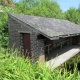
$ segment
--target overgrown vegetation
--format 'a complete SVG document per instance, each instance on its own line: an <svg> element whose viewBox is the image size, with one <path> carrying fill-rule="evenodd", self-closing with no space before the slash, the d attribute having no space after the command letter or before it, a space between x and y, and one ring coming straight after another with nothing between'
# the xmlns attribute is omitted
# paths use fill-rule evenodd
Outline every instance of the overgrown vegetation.
<svg viewBox="0 0 80 80"><path fill-rule="evenodd" d="M25 61L23 57L19 57L17 56L17 53L19 53L20 52L14 51L13 49L9 49L9 48L8 49L4 49L3 47L7 48L8 47L9 40L8 40L8 14L6 14L10 12L10 13L27 14L27 15L43 16L43 17L58 18L58 19L65 19L71 21L77 24L80 24L80 4L78 9L75 9L75 8L71 8L69 10L65 12L62 12L62 10L60 9L60 7L56 1L50 1L50 0L21 0L18 2L17 3L14 3L15 6L10 6L10 4L13 5L13 3L12 4L11 3L9 4L9 1L13 2L11 0L0 0L0 3L1 5L0 5L0 10L2 10L3 12L0 12L0 80L80 80L80 76L79 76L80 74L77 68L77 65L76 62L73 60L74 62L73 62L74 64L73 65L74 65L73 71L71 71L67 69L67 66L65 66L63 65L63 67L61 67L53 71L51 71L45 66L45 64L41 65L39 62L37 62L33 64L33 63L31 63L29 59L26 59ZM4 2L1 2L1 1L8 1L7 3L8 3L7 5L3 4ZM15 1L15 0L14 0ZM8 4L9 4L9 5ZM75 62L75 63L74 62Z"/></svg>
<svg viewBox="0 0 80 80"><path fill-rule="evenodd" d="M49 70L45 65L46 64L40 64L39 62L33 63L31 63L29 59L25 59L22 57L18 57L17 54L18 52L17 51L12 49L8 49L4 50L3 48L0 48L0 80L80 80L80 74L78 70L77 69L76 62L75 64L75 68L74 66L73 72L68 70L67 69L66 67L62 68L59 69L59 68L52 71Z"/></svg>

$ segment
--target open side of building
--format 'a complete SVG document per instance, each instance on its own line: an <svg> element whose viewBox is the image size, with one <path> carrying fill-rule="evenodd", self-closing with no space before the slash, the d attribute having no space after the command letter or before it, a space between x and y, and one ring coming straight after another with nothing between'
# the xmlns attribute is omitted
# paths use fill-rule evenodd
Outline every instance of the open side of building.
<svg viewBox="0 0 80 80"><path fill-rule="evenodd" d="M80 26L69 21L65 20L55 19L51 18L47 18L35 16L24 15L20 14L8 14L8 20L9 18L8 24L9 36L10 46L15 46L15 48L20 48L18 49L24 50L24 55L26 59L27 56L31 56L29 57L31 58L33 62L37 60L41 61L39 62L44 62L46 60L48 61L57 56L57 55L57 51L56 53L54 52L58 49L60 51L66 48L67 47L69 47L73 45L78 45L78 49L79 49L80 39ZM66 60L72 57L77 53L71 54L73 55L70 57L68 53L70 52L66 53L69 58L66 59ZM65 53L60 53L62 54L58 54L59 55L63 54ZM67 49L66 52L68 51ZM78 53L80 52L76 52ZM75 48L76 50L76 47ZM56 55L53 55L54 54Z"/></svg>

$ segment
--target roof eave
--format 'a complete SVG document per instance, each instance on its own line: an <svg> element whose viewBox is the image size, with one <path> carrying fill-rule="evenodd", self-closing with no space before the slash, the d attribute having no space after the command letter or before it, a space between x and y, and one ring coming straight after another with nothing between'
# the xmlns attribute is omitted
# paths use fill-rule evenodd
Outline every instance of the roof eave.
<svg viewBox="0 0 80 80"><path fill-rule="evenodd" d="M51 37L48 39L53 40L58 40L59 38L59 36L54 36L56 37Z"/></svg>
<svg viewBox="0 0 80 80"><path fill-rule="evenodd" d="M28 24L20 20L14 16L9 13L7 14L10 15L12 18L20 23L25 26L28 25L30 26L29 29L35 31L37 33L41 34L51 40L58 40L59 38L63 38L73 36L80 35L80 33L71 34L63 35L55 36L51 37L40 31L35 28L34 28ZM20 33L24 33L24 31L19 31ZM26 31L25 33L27 33ZM29 31L29 33L30 33L30 32Z"/></svg>

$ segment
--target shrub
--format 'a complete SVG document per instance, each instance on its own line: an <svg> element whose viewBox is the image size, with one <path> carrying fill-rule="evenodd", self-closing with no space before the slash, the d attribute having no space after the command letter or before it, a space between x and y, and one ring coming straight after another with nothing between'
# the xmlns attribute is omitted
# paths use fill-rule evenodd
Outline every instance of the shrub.
<svg viewBox="0 0 80 80"><path fill-rule="evenodd" d="M9 49L9 48L5 50L2 48L0 48L0 80L78 80L80 79L79 72L75 66L73 73L70 71L69 71L65 68L58 68L52 71L51 71L45 66L45 62L44 64L40 64L39 62L31 63L32 62L28 59L29 58L25 59L22 57L17 56L17 51L12 49Z"/></svg>

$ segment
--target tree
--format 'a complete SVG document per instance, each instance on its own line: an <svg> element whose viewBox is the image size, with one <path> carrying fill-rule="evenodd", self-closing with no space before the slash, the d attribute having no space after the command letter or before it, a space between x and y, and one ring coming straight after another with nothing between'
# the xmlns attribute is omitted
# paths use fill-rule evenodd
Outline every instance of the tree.
<svg viewBox="0 0 80 80"><path fill-rule="evenodd" d="M3 12L1 13L0 14L0 46L3 47L7 47L8 45L8 41L9 43L8 38L8 17L7 13L10 12L14 11L13 10L13 7L9 8L11 7L6 6L2 6L0 7Z"/></svg>
<svg viewBox="0 0 80 80"><path fill-rule="evenodd" d="M57 2L56 1L44 0L22 0L15 6L16 8L16 12L26 14L38 16L48 17L57 18L63 18L62 12ZM24 7L24 11L23 9Z"/></svg>
<svg viewBox="0 0 80 80"><path fill-rule="evenodd" d="M0 0L0 4L3 5L14 6L14 4L12 0Z"/></svg>
<svg viewBox="0 0 80 80"><path fill-rule="evenodd" d="M73 22L77 24L79 24L79 15L78 11L74 8L71 8L64 13L65 17L65 19L66 19Z"/></svg>
<svg viewBox="0 0 80 80"><path fill-rule="evenodd" d="M78 9L77 9L80 14L80 5L79 3Z"/></svg>
<svg viewBox="0 0 80 80"><path fill-rule="evenodd" d="M80 24L80 3L77 10L78 12L78 24Z"/></svg>

